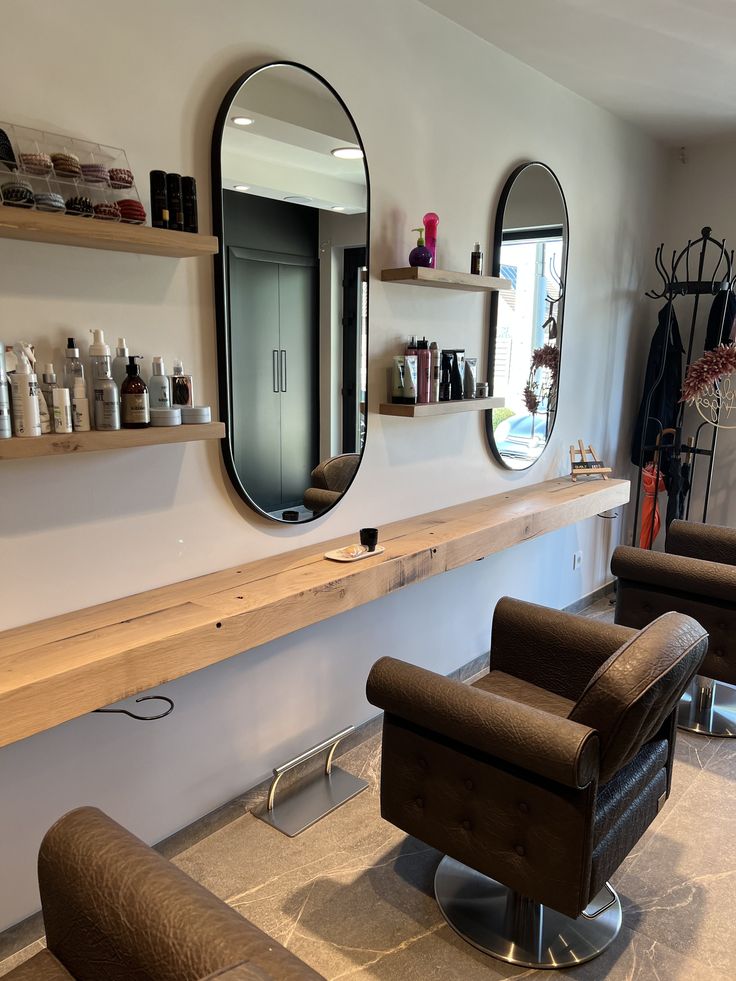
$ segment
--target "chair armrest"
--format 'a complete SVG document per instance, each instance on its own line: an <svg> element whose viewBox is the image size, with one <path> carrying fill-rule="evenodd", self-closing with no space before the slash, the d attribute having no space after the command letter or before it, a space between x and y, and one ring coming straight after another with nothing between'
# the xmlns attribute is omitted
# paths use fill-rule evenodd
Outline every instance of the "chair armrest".
<svg viewBox="0 0 736 981"><path fill-rule="evenodd" d="M597 777L599 756L598 734L591 728L494 694L477 689L426 670L389 657L383 657L372 667L367 684L367 699L392 716L539 775L569 787L583 788Z"/></svg>
<svg viewBox="0 0 736 981"><path fill-rule="evenodd" d="M630 639L634 632L631 628L608 624L510 598L504 597L498 602L494 611L491 644L491 670L500 670L569 699L577 700L596 671L615 651Z"/></svg>
<svg viewBox="0 0 736 981"><path fill-rule="evenodd" d="M736 529L719 526L702 524L680 520L673 520L667 532L665 549L667 553L729 565L736 566Z"/></svg>
<svg viewBox="0 0 736 981"><path fill-rule="evenodd" d="M628 546L619 546L614 552L611 564L612 571L624 584L631 583L655 588L672 595L685 594L690 599L705 599L731 603L736 602L736 567L715 562L664 553L660 553Z"/></svg>
<svg viewBox="0 0 736 981"><path fill-rule="evenodd" d="M65 815L46 833L39 852L38 873L48 948L72 976L80 981L99 981L100 977L154 978L158 981L198 981L216 971L248 962L266 977L287 981L316 981L322 977L211 893L96 808L81 807Z"/></svg>

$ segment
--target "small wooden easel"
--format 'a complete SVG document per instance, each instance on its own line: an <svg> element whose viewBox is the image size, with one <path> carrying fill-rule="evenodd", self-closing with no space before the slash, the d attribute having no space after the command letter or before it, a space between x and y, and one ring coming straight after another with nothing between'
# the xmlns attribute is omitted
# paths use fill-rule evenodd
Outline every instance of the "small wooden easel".
<svg viewBox="0 0 736 981"><path fill-rule="evenodd" d="M608 479L607 474L612 473L612 468L608 467L597 457L596 453L591 445L586 448L582 440L578 440L578 447L570 445L571 480L576 481L578 476L601 476L604 481Z"/></svg>

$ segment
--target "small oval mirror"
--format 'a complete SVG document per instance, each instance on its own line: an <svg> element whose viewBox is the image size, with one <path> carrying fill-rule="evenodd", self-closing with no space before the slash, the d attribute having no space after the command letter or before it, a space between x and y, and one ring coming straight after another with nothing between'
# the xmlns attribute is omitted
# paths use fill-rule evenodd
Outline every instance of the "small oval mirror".
<svg viewBox="0 0 736 981"><path fill-rule="evenodd" d="M222 445L226 469L239 495L260 514L277 521L304 522L319 516L340 500L357 472L365 443L367 406L368 264L369 184L362 143L346 106L327 82L310 69L290 62L260 66L237 80L222 103L215 128L212 152L214 229L221 246L215 269L221 418L227 423L227 436Z"/></svg>
<svg viewBox="0 0 736 981"><path fill-rule="evenodd" d="M512 289L492 295L488 373L492 394L505 398L505 406L487 413L487 429L490 446L497 460L508 469L519 470L528 468L539 458L551 435L557 411L568 243L568 220L566 204L560 184L550 168L540 162L530 162L516 168L503 188L497 211L494 236L493 274L510 280Z"/></svg>

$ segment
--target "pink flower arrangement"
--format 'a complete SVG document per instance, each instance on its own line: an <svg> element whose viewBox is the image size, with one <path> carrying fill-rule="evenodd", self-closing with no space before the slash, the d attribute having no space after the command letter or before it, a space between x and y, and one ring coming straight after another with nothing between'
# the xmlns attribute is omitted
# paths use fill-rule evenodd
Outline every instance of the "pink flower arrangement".
<svg viewBox="0 0 736 981"><path fill-rule="evenodd" d="M682 390L681 400L692 404L714 387L721 378L736 372L736 344L720 345L705 353L701 358L694 362L688 367Z"/></svg>

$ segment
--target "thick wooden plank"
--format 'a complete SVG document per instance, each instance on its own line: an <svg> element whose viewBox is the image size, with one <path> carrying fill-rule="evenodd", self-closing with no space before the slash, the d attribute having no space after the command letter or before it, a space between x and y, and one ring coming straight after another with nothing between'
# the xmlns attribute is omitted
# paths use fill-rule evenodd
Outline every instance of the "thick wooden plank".
<svg viewBox="0 0 736 981"><path fill-rule="evenodd" d="M215 236L197 234L63 214L57 214L0 205L0 238L14 239L103 250L182 258L212 255L219 251L219 242Z"/></svg>
<svg viewBox="0 0 736 981"><path fill-rule="evenodd" d="M466 412L486 410L505 406L505 399L498 397L487 397L489 398L466 399L459 401L450 401L416 404L381 403L379 407L379 414L406 418L429 417Z"/></svg>
<svg viewBox="0 0 736 981"><path fill-rule="evenodd" d="M135 447L216 439L222 439L225 435L225 425L220 422L162 427L150 427L142 429L124 429L108 432L102 431L77 432L70 434L54 434L32 438L13 438L0 440L0 461L13 460L110 450L116 450Z"/></svg>
<svg viewBox="0 0 736 981"><path fill-rule="evenodd" d="M511 281L500 277L480 276L467 273L442 270L425 267L404 267L381 270L381 280L385 282L392 282L410 285L474 292L488 292L512 289Z"/></svg>
<svg viewBox="0 0 736 981"><path fill-rule="evenodd" d="M559 478L396 522L381 529L380 540L387 550L381 555L353 565L332 563L322 557L325 551L349 543L347 537L268 558L0 633L0 747L128 696L218 662L428 578L627 502L630 482L619 480L582 484Z"/></svg>

